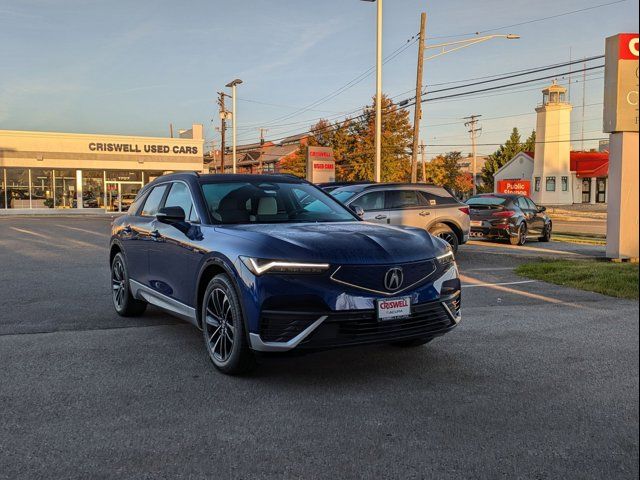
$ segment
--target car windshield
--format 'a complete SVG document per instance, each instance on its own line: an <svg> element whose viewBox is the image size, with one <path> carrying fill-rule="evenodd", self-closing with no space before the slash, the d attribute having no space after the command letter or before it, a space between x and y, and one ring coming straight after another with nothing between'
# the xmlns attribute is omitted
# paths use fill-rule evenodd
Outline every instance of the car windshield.
<svg viewBox="0 0 640 480"><path fill-rule="evenodd" d="M479 205L494 206L502 206L507 202L507 198L502 197L484 196L480 196L478 197L473 197L467 200L467 205L476 205L481 206Z"/></svg>
<svg viewBox="0 0 640 480"><path fill-rule="evenodd" d="M351 198L355 196L357 192L349 190L345 190L339 189L330 192L332 196L338 200L343 203L347 203Z"/></svg>
<svg viewBox="0 0 640 480"><path fill-rule="evenodd" d="M319 222L345 222L358 220L355 215L318 189L306 183L249 181L251 182L232 182L206 183L202 185L204 196L213 222L218 224L281 223Z"/></svg>

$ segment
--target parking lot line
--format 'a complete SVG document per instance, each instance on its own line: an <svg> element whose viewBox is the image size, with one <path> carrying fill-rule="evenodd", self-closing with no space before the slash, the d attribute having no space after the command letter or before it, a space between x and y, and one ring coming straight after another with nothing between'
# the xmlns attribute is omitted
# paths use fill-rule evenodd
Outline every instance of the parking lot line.
<svg viewBox="0 0 640 480"><path fill-rule="evenodd" d="M565 250L552 250L544 248L535 247L529 246L517 246L505 244L493 244L486 242L470 241L466 244L470 245L488 248L499 249L505 249L530 252L550 254L560 254L567 255L578 256L581 254Z"/></svg>
<svg viewBox="0 0 640 480"><path fill-rule="evenodd" d="M502 286L515 285L532 283L536 283L538 280L527 280L523 281L506 282L494 283L485 283L479 284L463 285L462 288L468 288L487 287ZM464 276L461 277L464 278Z"/></svg>
<svg viewBox="0 0 640 480"><path fill-rule="evenodd" d="M60 224L55 224L55 226L81 232L90 234L102 237L108 237L109 235L102 233L76 227L69 226Z"/></svg>
<svg viewBox="0 0 640 480"><path fill-rule="evenodd" d="M46 239L50 239L51 238L47 236L39 233L24 229L16 227L10 227L11 229L20 233L22 233L27 234Z"/></svg>

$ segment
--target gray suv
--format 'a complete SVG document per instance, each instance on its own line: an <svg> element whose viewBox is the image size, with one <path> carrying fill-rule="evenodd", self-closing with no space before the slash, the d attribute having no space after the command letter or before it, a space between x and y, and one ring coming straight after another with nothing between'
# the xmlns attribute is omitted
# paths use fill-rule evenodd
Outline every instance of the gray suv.
<svg viewBox="0 0 640 480"><path fill-rule="evenodd" d="M458 246L467 242L469 238L470 228L469 207L459 201L443 187L425 184L360 184L346 186L334 189L330 193L337 199L354 210L360 207L364 212L363 219L370 222L394 225L404 225L423 228L433 235L441 238L449 242L455 252Z"/></svg>

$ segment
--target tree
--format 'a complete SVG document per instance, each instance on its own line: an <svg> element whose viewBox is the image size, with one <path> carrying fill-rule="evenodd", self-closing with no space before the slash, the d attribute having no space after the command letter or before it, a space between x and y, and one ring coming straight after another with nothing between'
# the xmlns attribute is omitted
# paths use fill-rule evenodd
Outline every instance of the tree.
<svg viewBox="0 0 640 480"><path fill-rule="evenodd" d="M438 155L426 165L426 178L429 183L432 183L452 189L456 189L458 178L461 174L458 160L461 159L461 152L457 151L449 152L444 155Z"/></svg>
<svg viewBox="0 0 640 480"><path fill-rule="evenodd" d="M494 176L496 172L516 155L521 152L533 152L535 149L535 131L533 131L524 143L521 140L521 136L517 128L514 127L509 138L492 154L488 156L481 173L485 191L493 191L494 187Z"/></svg>
<svg viewBox="0 0 640 480"><path fill-rule="evenodd" d="M465 172L461 172L456 180L455 190L460 194L462 198L465 198L471 194L473 190L473 177L471 173Z"/></svg>

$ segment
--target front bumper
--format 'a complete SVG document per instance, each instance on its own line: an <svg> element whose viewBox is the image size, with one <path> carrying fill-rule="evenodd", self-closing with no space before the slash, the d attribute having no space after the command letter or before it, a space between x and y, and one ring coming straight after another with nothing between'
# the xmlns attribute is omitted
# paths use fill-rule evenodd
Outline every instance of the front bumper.
<svg viewBox="0 0 640 480"><path fill-rule="evenodd" d="M250 333L250 345L253 350L264 352L281 352L295 349L309 351L351 346L386 343L390 342L422 338L426 339L442 335L454 328L461 320L461 295L459 291L454 294L435 301L411 306L411 317L388 321L377 320L375 310L356 310L336 312L310 312L264 311L261 324L261 333Z"/></svg>

